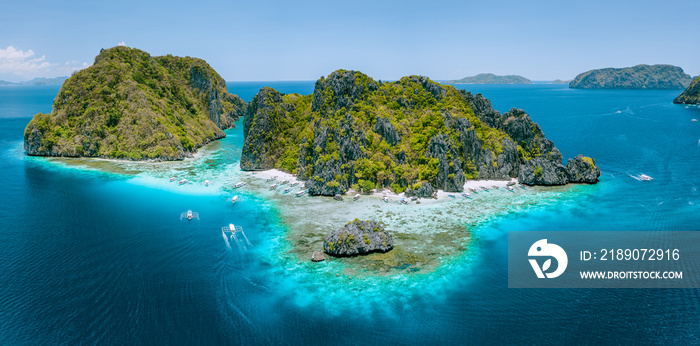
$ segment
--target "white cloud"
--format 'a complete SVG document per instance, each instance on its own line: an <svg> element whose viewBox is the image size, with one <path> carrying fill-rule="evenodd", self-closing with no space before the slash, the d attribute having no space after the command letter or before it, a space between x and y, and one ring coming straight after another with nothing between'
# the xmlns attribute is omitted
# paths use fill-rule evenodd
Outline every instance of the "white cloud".
<svg viewBox="0 0 700 346"><path fill-rule="evenodd" d="M123 41L119 43L118 42L118 46L126 46L124 41Z"/></svg>
<svg viewBox="0 0 700 346"><path fill-rule="evenodd" d="M31 49L25 51L17 48L11 45L4 49L0 47L0 79L5 79L24 80L39 77L48 77L67 76L74 71L82 69L90 65L85 62L69 61L62 64L49 62L43 54L41 57L35 57L35 52Z"/></svg>

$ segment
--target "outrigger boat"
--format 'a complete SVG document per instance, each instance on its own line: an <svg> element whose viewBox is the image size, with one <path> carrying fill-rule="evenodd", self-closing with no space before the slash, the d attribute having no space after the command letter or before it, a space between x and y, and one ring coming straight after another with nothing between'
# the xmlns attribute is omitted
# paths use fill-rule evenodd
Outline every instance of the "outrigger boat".
<svg viewBox="0 0 700 346"><path fill-rule="evenodd" d="M385 203L389 203L389 200L387 196L385 196L384 195L383 200Z"/></svg>
<svg viewBox="0 0 700 346"><path fill-rule="evenodd" d="M482 185L483 186L480 186L481 189L485 191L489 191L490 190L486 187Z"/></svg>
<svg viewBox="0 0 700 346"><path fill-rule="evenodd" d="M181 214L180 219L183 220L181 219L187 218L188 221L190 221L194 218L198 219L199 221L199 216L197 212L194 212L190 210L187 211L182 213Z"/></svg>
<svg viewBox="0 0 700 346"><path fill-rule="evenodd" d="M230 224L226 227L222 227L222 234L226 242L229 249L231 248L230 241L231 240L235 241L240 250L245 250L252 245L248 240L241 226L235 226L234 224Z"/></svg>
<svg viewBox="0 0 700 346"><path fill-rule="evenodd" d="M178 182L179 185L183 185L187 183L188 182L187 179L183 179Z"/></svg>
<svg viewBox="0 0 700 346"><path fill-rule="evenodd" d="M492 188L495 189L499 189L499 186L495 185L492 185Z"/></svg>
<svg viewBox="0 0 700 346"><path fill-rule="evenodd" d="M289 180L285 180L279 184L284 185L285 185L289 183Z"/></svg>
<svg viewBox="0 0 700 346"><path fill-rule="evenodd" d="M277 179L277 176L272 176L274 177L271 177L267 179L266 178L266 182L270 182L273 181Z"/></svg>
<svg viewBox="0 0 700 346"><path fill-rule="evenodd" d="M357 194L353 197L353 201L354 199L355 201L359 199L360 199L361 195L359 193Z"/></svg>
<svg viewBox="0 0 700 346"><path fill-rule="evenodd" d="M653 178L645 174L641 174L639 177L639 180L644 181L649 181L653 180Z"/></svg>
<svg viewBox="0 0 700 346"><path fill-rule="evenodd" d="M466 198L471 198L470 194L465 192L462 192L461 195Z"/></svg>
<svg viewBox="0 0 700 346"><path fill-rule="evenodd" d="M406 198L402 198L399 202L401 204L407 205L408 203L409 202L404 199Z"/></svg>
<svg viewBox="0 0 700 346"><path fill-rule="evenodd" d="M469 188L469 190L473 193L478 194L477 190L473 188Z"/></svg>
<svg viewBox="0 0 700 346"><path fill-rule="evenodd" d="M300 183L296 181L294 182L289 186L292 186L293 187L298 185Z"/></svg>
<svg viewBox="0 0 700 346"><path fill-rule="evenodd" d="M515 192L514 188L510 186L506 186L506 189L511 192Z"/></svg>
<svg viewBox="0 0 700 346"><path fill-rule="evenodd" d="M307 192L307 190L303 190L298 192L294 195L297 197L300 197L306 194Z"/></svg>
<svg viewBox="0 0 700 346"><path fill-rule="evenodd" d="M269 190L273 190L277 189L278 185L279 184L274 184L270 186L269 189Z"/></svg>
<svg viewBox="0 0 700 346"><path fill-rule="evenodd" d="M283 191L283 193L287 193L291 191L291 190L294 188L290 186L290 187L285 188Z"/></svg>
<svg viewBox="0 0 700 346"><path fill-rule="evenodd" d="M525 185L519 184L519 187L524 190L528 189L526 188L528 187L523 186Z"/></svg>
<svg viewBox="0 0 700 346"><path fill-rule="evenodd" d="M457 198L452 194L448 194L449 197L452 198Z"/></svg>
<svg viewBox="0 0 700 346"><path fill-rule="evenodd" d="M236 183L233 187L234 188L239 188L246 185L246 183L244 182L240 182Z"/></svg>
<svg viewBox="0 0 700 346"><path fill-rule="evenodd" d="M208 187L209 185L209 180L205 180L204 183L204 185Z"/></svg>
<svg viewBox="0 0 700 346"><path fill-rule="evenodd" d="M233 197L227 200L228 201L229 201L233 204L235 204L239 199L238 195L234 195Z"/></svg>
<svg viewBox="0 0 700 346"><path fill-rule="evenodd" d="M176 181L176 177L172 176L174 177L170 177L170 182L172 182Z"/></svg>

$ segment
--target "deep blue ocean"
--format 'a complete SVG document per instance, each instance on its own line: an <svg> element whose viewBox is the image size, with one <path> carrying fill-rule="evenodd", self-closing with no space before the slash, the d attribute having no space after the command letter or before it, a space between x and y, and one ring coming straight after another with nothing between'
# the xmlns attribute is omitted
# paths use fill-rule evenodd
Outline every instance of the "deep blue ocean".
<svg viewBox="0 0 700 346"><path fill-rule="evenodd" d="M49 112L59 87L0 87L0 177L2 181L0 224L0 344L393 344L618 343L641 344L700 344L700 289L507 289L507 232L543 230L660 231L683 230L700 231L700 121L700 107L671 104L680 90L575 90L563 85L536 84L532 85L458 85L489 98L497 110L504 112L513 107L524 109L567 158L581 153L595 158L603 173L599 184L578 198L502 216L475 229L479 250L465 265L464 275L455 277L422 300L408 282L403 290L387 290L374 298L385 305L382 311L342 299L344 292L336 292L331 303L321 294L313 294L324 282L303 280L265 260L265 251L284 237L285 227L279 221L274 205L253 194L243 195L247 202L232 210L222 195L191 189L172 189L146 177L86 170L22 154L23 130L33 113ZM240 125L210 149L214 153L200 164L198 175L238 161L243 140ZM249 102L261 86L269 86L286 93L312 93L314 82L229 82L229 90ZM219 228L233 220L244 227L256 249L244 256L225 248ZM179 213L190 208L200 210L200 222L180 222ZM644 173L655 179L644 183L632 177ZM312 292L305 301L289 292Z"/></svg>

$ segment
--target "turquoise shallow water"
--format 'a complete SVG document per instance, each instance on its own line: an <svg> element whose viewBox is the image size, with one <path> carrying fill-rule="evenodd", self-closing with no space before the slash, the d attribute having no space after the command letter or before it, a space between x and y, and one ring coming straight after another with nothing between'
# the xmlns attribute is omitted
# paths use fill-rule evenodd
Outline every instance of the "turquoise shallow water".
<svg viewBox="0 0 700 346"><path fill-rule="evenodd" d="M71 167L45 159L24 157L21 145L23 129L32 113L49 111L58 88L0 88L0 170L5 184L0 200L6 211L0 214L0 341L4 344L31 343L244 343L340 344L383 343L413 344L417 341L448 344L517 342L528 343L570 342L695 343L700 341L700 291L688 289L606 289L584 290L544 289L507 289L506 232L513 230L700 230L700 121L700 108L671 104L678 91L576 91L560 85L494 86L470 85L462 87L485 94L501 112L515 106L526 110L568 158L580 153L595 157L603 172L600 184L564 194L560 201L530 206L483 223L473 230L475 242L473 253L450 263L435 275L419 275L380 279L356 278L344 285L295 269L294 263L285 263L272 252L285 249L286 226L281 222L279 206L258 193L238 191L244 202L231 207L226 183L238 180L235 170L242 143L241 127L227 132L228 137L207 148L202 157L177 165L155 165L145 174L114 174ZM228 83L229 89L249 101L260 86L268 85L284 92L312 92L313 82ZM253 246L247 253L227 250L219 229L233 220L244 228ZM179 213L190 208L200 211L201 221L179 221ZM166 180L172 174L196 182L180 188ZM647 184L630 177L644 173L656 178ZM209 189L197 184L205 178L214 182Z"/></svg>

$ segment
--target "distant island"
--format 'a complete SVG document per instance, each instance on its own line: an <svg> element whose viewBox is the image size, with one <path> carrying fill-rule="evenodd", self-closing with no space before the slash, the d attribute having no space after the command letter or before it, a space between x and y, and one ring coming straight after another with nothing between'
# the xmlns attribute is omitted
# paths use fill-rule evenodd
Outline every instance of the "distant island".
<svg viewBox="0 0 700 346"><path fill-rule="evenodd" d="M673 103L686 104L700 104L700 76L697 76L692 82L688 88L681 93L678 97L674 99Z"/></svg>
<svg viewBox="0 0 700 346"><path fill-rule="evenodd" d="M27 154L41 156L94 157L133 160L180 160L193 154L196 149L209 142L226 136L222 130L233 126L245 110L245 103L236 96L228 93L224 80L204 60L187 57L183 58L169 55L154 57L143 51L121 46L100 51L93 65L77 72L64 82L54 101L52 113L48 114L36 114L26 127L24 134L24 147Z"/></svg>
<svg viewBox="0 0 700 346"><path fill-rule="evenodd" d="M556 79L552 81L551 80L550 84L568 84L573 80L566 80Z"/></svg>
<svg viewBox="0 0 700 346"><path fill-rule="evenodd" d="M682 68L671 65L635 65L637 66L622 68L608 68L592 70L579 74L569 85L570 88L592 89L684 89L690 84L692 77L684 73Z"/></svg>
<svg viewBox="0 0 700 346"><path fill-rule="evenodd" d="M244 143L240 166L245 171L277 169L294 174L305 182L310 194L331 196L345 193L350 189L367 192L376 188L389 188L397 193L405 191L407 195L430 196L435 189L454 192L462 191L466 179L490 179L507 180L517 177L521 183L533 185L562 185L570 182L597 183L600 172L593 159L581 156L571 159L563 166L561 153L524 111L515 108L503 114L493 109L490 102L480 94L475 95L450 85L442 85L421 76L408 76L394 82L378 82L361 72L339 70L316 81L314 93L310 95L284 94L270 88L263 88L248 105L244 119Z"/></svg>
<svg viewBox="0 0 700 346"><path fill-rule="evenodd" d="M517 75L512 75L498 76L491 73L483 73L475 76L467 77L457 80L447 81L444 83L453 84L533 84L532 81L524 77Z"/></svg>
<svg viewBox="0 0 700 346"><path fill-rule="evenodd" d="M68 79L68 77L64 77L46 78L40 77L42 78L35 78L31 80L22 82L11 82L0 80L0 86L45 86L62 85L64 81Z"/></svg>

